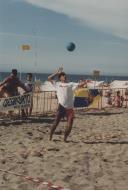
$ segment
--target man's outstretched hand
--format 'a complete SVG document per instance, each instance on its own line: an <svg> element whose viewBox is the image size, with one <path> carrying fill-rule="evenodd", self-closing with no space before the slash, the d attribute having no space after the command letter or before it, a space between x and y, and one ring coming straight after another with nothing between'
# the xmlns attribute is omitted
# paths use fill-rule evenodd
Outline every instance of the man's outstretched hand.
<svg viewBox="0 0 128 190"><path fill-rule="evenodd" d="M61 74L59 73L63 72L63 67L59 67L57 71L57 74Z"/></svg>

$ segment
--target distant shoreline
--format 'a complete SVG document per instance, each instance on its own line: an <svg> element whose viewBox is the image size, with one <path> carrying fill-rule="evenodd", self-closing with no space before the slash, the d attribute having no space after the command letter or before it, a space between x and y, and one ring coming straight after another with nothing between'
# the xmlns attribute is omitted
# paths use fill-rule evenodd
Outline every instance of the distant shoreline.
<svg viewBox="0 0 128 190"><path fill-rule="evenodd" d="M123 76L107 75L101 75L97 80L101 81L110 82L111 82L115 80L124 80L128 81L128 76ZM82 74L67 74L70 81L75 81L75 82L80 80L83 79L94 79L92 75ZM40 79L42 81L46 81L48 76L51 73L33 73L35 79L36 76L36 79ZM2 80L7 76L9 75L9 72L0 72L0 80ZM27 71L26 73L24 72L22 72L22 80L25 80L26 76Z"/></svg>
<svg viewBox="0 0 128 190"><path fill-rule="evenodd" d="M128 73L127 75L115 74L101 74L101 76L106 77L123 77L128 78ZM40 74L48 75L52 73L50 72L43 72L45 73L39 72L35 72L37 73L29 71L25 72L23 70L22 74L26 74L26 73L30 72L34 74L35 74L39 75L37 74L42 75ZM79 73L81 74L75 73L67 73L67 75L71 75L80 76L92 76L92 74L86 73L85 74ZM0 73L11 73L8 71L1 71Z"/></svg>

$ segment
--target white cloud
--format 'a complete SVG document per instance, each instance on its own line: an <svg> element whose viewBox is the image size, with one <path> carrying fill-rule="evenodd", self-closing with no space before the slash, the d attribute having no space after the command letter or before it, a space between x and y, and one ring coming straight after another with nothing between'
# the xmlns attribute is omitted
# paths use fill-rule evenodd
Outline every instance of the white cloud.
<svg viewBox="0 0 128 190"><path fill-rule="evenodd" d="M60 13L64 14L72 18L78 19L80 21L84 24L88 25L95 28L99 30L105 31L114 35L124 38L128 39L128 0L24 0L25 2L44 8Z"/></svg>

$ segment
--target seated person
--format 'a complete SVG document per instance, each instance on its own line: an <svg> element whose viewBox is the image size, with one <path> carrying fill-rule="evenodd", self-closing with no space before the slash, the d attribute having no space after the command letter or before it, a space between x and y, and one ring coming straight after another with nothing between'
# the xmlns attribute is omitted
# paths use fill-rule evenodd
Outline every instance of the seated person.
<svg viewBox="0 0 128 190"><path fill-rule="evenodd" d="M114 98L114 106L118 107L122 107L123 106L123 102L124 100L123 96L120 95L120 91L118 91L117 90L116 95Z"/></svg>

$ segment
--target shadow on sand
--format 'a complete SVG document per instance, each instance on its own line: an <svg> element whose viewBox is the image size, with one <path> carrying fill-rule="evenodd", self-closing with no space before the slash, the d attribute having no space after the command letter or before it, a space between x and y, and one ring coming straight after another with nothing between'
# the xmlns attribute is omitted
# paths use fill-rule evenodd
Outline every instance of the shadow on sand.
<svg viewBox="0 0 128 190"><path fill-rule="evenodd" d="M17 125L21 125L26 123L27 124L31 123L30 124L36 123L39 124L45 123L49 124L53 123L53 121L54 119L50 117L45 117L37 118L39 117L35 118L26 118L22 119L24 118L10 119L2 119L0 122L0 126L4 126Z"/></svg>
<svg viewBox="0 0 128 190"><path fill-rule="evenodd" d="M101 144L109 144L114 145L121 144L119 145L124 144L128 144L128 141L82 141L82 143L91 145L92 143L92 145ZM75 144L80 143L80 141L76 142L78 141L69 141L71 140L67 141L67 143L71 143Z"/></svg>
<svg viewBox="0 0 128 190"><path fill-rule="evenodd" d="M86 115L99 116L104 116L117 115L123 114L125 112L88 112L90 113L86 112L80 112L76 114L81 115Z"/></svg>

